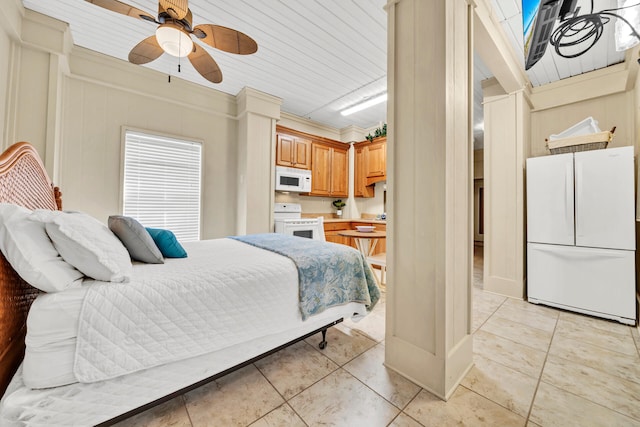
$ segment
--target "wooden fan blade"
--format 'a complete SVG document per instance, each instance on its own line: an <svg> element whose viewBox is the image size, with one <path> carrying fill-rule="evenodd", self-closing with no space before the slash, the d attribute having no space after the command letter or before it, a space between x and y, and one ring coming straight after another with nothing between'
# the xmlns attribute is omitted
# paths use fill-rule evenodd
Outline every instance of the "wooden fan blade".
<svg viewBox="0 0 640 427"><path fill-rule="evenodd" d="M109 10L115 12L125 15L149 21L156 22L155 17L152 15L144 11L129 5L116 0L85 0L88 2L101 7Z"/></svg>
<svg viewBox="0 0 640 427"><path fill-rule="evenodd" d="M214 83L220 83L222 80L222 72L213 58L203 48L198 46L194 42L194 48L191 54L188 55L188 58L196 70L206 79Z"/></svg>
<svg viewBox="0 0 640 427"><path fill-rule="evenodd" d="M197 25L194 29L193 34L204 42L213 47L230 53L241 54L245 55L254 53L258 50L258 45L252 38L241 32L225 27L209 24Z"/></svg>
<svg viewBox="0 0 640 427"><path fill-rule="evenodd" d="M136 45L130 52L128 58L130 62L138 65L150 62L158 58L164 52L158 43L155 34L145 39Z"/></svg>
<svg viewBox="0 0 640 427"><path fill-rule="evenodd" d="M160 6L173 18L179 20L185 18L188 12L188 0L159 0Z"/></svg>

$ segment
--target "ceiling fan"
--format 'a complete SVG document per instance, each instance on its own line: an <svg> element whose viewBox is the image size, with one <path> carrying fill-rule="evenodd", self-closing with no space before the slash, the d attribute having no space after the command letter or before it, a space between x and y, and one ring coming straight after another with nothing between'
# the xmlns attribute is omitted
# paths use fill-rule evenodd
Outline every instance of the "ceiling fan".
<svg viewBox="0 0 640 427"><path fill-rule="evenodd" d="M210 24L202 24L192 27L192 13L188 6L188 0L159 0L157 18L142 10L116 0L85 0L90 3L121 14L159 24L156 34L141 41L129 53L128 60L135 64L143 64L153 61L165 52L176 57L187 57L196 70L206 79L214 83L220 83L222 79L222 73L216 62L204 49L193 42L191 35L211 46L226 52L244 55L255 53L258 48L257 44L252 38L241 32L226 27Z"/></svg>

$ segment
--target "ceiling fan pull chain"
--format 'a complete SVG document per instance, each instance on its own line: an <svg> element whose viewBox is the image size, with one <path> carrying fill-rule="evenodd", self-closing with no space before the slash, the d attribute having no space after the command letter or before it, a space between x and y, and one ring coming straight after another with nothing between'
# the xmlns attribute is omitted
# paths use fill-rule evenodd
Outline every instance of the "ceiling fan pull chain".
<svg viewBox="0 0 640 427"><path fill-rule="evenodd" d="M178 56L178 71L180 74L181 70L181 58L182 57ZM178 40L179 47L179 51L181 51L181 43L182 39L181 36Z"/></svg>

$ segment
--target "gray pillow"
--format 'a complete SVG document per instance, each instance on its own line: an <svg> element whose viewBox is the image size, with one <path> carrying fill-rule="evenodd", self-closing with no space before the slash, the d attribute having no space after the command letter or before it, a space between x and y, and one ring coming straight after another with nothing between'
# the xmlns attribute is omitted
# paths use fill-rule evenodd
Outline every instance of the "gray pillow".
<svg viewBox="0 0 640 427"><path fill-rule="evenodd" d="M133 218L125 216L114 215L108 218L108 225L110 229L122 242L128 251L132 259L147 263L157 264L164 263L164 258L154 241L148 232L138 221Z"/></svg>

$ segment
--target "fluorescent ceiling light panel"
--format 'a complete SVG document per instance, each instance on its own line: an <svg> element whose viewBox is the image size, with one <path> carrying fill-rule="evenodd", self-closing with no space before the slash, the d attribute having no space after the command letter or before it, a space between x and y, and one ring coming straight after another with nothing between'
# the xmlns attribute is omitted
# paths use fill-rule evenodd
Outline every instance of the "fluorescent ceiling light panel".
<svg viewBox="0 0 640 427"><path fill-rule="evenodd" d="M361 103L357 104L340 112L342 116L347 116L354 113L386 101L387 99L387 93L382 94L369 99Z"/></svg>

